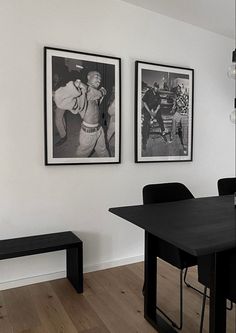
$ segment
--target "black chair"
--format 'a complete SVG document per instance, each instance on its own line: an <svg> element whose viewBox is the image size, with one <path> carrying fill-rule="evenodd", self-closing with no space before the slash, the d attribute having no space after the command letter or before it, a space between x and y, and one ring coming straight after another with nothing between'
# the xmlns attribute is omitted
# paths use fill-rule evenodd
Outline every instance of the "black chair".
<svg viewBox="0 0 236 333"><path fill-rule="evenodd" d="M174 327L178 329L182 329L183 323L183 281L187 287L190 287L196 290L202 294L202 292L196 289L186 282L187 271L188 267L197 265L197 258L179 249L173 245L163 240L157 239L157 256L180 270L180 321L178 325L165 313L157 305L157 310L161 312L171 323ZM191 199L195 198L186 186L180 183L163 183L161 184L154 184L146 185L143 189L143 203L146 204L160 203L167 202ZM143 294L145 291L145 283L144 281ZM183 272L185 268L184 280L183 277Z"/></svg>
<svg viewBox="0 0 236 333"><path fill-rule="evenodd" d="M230 307L226 307L228 311L233 309L233 303L236 303L236 264L235 266L236 260L236 250L225 251L224 268L224 273L225 279L224 288L225 298L230 301ZM210 273L211 262L210 264L211 256L205 256L199 257L198 262L198 278L199 282L205 286L205 294L203 298L202 309L200 328L200 333L202 333L203 329L204 318L206 301L206 296L207 290L210 286L210 277L211 271Z"/></svg>
<svg viewBox="0 0 236 333"><path fill-rule="evenodd" d="M218 188L219 195L227 195L234 194L236 191L236 178L221 178L223 179L219 179L217 184Z"/></svg>

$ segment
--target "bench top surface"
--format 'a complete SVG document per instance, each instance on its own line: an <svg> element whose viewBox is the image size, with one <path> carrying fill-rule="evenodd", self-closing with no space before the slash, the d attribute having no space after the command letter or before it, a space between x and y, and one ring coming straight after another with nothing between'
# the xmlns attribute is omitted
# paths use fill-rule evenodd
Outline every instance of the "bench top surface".
<svg viewBox="0 0 236 333"><path fill-rule="evenodd" d="M17 238L0 240L0 259L9 258L20 256L40 253L53 251L60 250L75 246L82 242L74 233L70 231L65 231L67 232L63 232L47 234Z"/></svg>

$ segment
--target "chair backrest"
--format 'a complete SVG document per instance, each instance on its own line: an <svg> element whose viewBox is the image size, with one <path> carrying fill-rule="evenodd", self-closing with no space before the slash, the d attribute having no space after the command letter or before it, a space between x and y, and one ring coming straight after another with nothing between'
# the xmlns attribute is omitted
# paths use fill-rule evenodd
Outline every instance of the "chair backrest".
<svg viewBox="0 0 236 333"><path fill-rule="evenodd" d="M158 203L176 201L195 198L194 197L187 187L181 183L176 182L172 183L150 184L143 187L143 203L146 204Z"/></svg>
<svg viewBox="0 0 236 333"><path fill-rule="evenodd" d="M219 179L217 184L218 186L218 191L220 196L223 195L227 195L234 194L236 191L236 179L235 177L233 178L225 178Z"/></svg>

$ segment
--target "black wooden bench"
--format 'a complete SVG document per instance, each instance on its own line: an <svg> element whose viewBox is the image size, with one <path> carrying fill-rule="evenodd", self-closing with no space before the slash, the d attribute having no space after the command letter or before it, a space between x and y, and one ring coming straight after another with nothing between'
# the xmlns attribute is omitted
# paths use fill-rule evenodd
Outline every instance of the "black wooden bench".
<svg viewBox="0 0 236 333"><path fill-rule="evenodd" d="M56 251L66 250L66 255L67 277L78 293L83 293L83 244L81 240L73 233L70 231L66 232L54 233L28 237L0 240L0 260L13 258Z"/></svg>

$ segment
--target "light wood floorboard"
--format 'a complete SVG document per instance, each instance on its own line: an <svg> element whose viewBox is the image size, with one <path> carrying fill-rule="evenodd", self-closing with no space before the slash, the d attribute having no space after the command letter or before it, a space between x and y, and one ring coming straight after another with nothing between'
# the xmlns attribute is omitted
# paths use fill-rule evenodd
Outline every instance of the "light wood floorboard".
<svg viewBox="0 0 236 333"><path fill-rule="evenodd" d="M95 272L84 274L85 289L83 294L77 294L67 279L62 279L4 291L0 292L0 333L152 333L157 332L143 319L143 298L142 294L143 278L143 263L138 263ZM159 306L169 314L174 320L178 320L179 310L179 271L164 262L159 261L158 268L158 298ZM184 326L183 333L198 333L200 320L202 296L189 288L184 287ZM235 305L233 311L227 311L227 333L236 333L235 326ZM190 268L187 280L199 288L203 288L197 281L197 273L195 268ZM207 301L204 328L204 333L208 333L208 317L209 305Z"/></svg>

